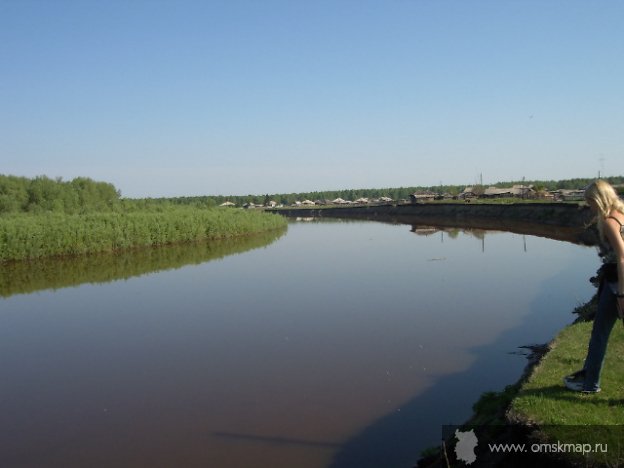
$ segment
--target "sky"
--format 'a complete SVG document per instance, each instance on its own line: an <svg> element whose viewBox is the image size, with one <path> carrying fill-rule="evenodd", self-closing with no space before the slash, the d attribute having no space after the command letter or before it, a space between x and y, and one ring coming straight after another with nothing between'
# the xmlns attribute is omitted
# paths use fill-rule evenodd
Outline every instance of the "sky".
<svg viewBox="0 0 624 468"><path fill-rule="evenodd" d="M365 188L487 184L515 180L547 180L624 175L624 2L617 0L204 0L73 0L0 0L0 174L72 178L80 176L113 183L125 197L268 194Z"/></svg>

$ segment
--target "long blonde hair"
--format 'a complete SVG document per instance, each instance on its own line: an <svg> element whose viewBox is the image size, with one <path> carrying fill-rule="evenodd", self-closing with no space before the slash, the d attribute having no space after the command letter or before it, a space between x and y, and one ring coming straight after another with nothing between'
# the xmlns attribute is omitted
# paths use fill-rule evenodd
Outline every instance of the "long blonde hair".
<svg viewBox="0 0 624 468"><path fill-rule="evenodd" d="M598 179L590 184L585 191L585 198L587 201L591 200L595 202L598 212L596 218L598 231L601 239L605 240L604 231L604 223L607 217L615 210L623 214L624 214L624 204L613 187L607 182L601 179Z"/></svg>

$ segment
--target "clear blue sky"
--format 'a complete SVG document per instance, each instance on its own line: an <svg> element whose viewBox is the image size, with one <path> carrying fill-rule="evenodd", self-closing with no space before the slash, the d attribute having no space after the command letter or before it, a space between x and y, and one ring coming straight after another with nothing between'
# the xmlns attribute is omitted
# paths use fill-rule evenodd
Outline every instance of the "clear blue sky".
<svg viewBox="0 0 624 468"><path fill-rule="evenodd" d="M557 179L624 174L624 1L557 0L282 0L124 1L0 0L0 174L72 178L85 176L114 183L127 197L224 194L257 194L357 188L476 183L482 174L484 183L523 179Z"/></svg>

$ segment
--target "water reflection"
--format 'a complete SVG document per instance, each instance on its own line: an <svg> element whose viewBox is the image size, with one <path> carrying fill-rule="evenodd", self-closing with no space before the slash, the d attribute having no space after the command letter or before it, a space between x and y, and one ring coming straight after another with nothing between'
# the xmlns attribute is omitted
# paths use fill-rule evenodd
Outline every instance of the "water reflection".
<svg viewBox="0 0 624 468"><path fill-rule="evenodd" d="M465 220L459 227L456 220L448 219L436 219L435 224L420 222L411 218L396 218L386 222L411 224L411 232L420 236L427 236L440 233L443 240L445 234L451 238L457 238L461 234L470 235L482 239L486 234L507 233L545 237L551 239L586 245L595 245L597 241L595 230L578 227L555 226L551 225L530 223L508 220L479 219Z"/></svg>
<svg viewBox="0 0 624 468"><path fill-rule="evenodd" d="M0 459L8 466L60 466L241 467L258 466L307 468L365 466L363 458L376 462L375 466L411 466L423 448L438 442L442 424L463 423L480 392L500 389L519 378L525 359L509 353L521 345L544 342L573 318L569 311L593 292L586 278L595 270L596 255L592 249L538 237L480 231L446 231L418 237L405 225L361 221L349 222L293 221L287 235L263 249L121 281L14 296L0 300L0 367L4 376L0 391Z"/></svg>
<svg viewBox="0 0 624 468"><path fill-rule="evenodd" d="M447 228L430 225L412 225L411 232L419 236L430 237L428 236L438 235L441 243L445 242L445 236L451 239L457 239L460 234L477 238L481 241L481 249L484 253L486 249L486 245L485 241L486 235L500 234L504 234L504 231L500 231L480 229ZM524 233L522 236L522 250L527 253L527 237ZM553 230L552 234L556 234L556 230ZM552 238L557 236L548 236Z"/></svg>
<svg viewBox="0 0 624 468"><path fill-rule="evenodd" d="M117 254L99 254L65 258L50 258L33 261L15 262L3 265L0 271L0 297L9 297L15 294L24 294L47 289L56 289L88 283L104 283L160 271L180 268L186 265L198 264L208 261L266 246L280 238L286 231L264 232L253 236L200 243L180 244L130 250Z"/></svg>
<svg viewBox="0 0 624 468"><path fill-rule="evenodd" d="M525 355L523 351L511 351L515 349L526 348L521 343L532 345L543 343L550 339L547 333L564 324L555 325L557 320L554 316L564 311L549 310L558 303L551 296L562 289L562 282L570 276L563 271L553 277L545 279L541 288L528 304L529 314L513 327L503 331L491 341L469 347L463 350L474 358L469 367L438 376L433 385L416 394L400 406L400 410L391 412L376 420L352 437L336 451L329 468L376 468L382 466L412 468L418 455L423 449L441 445L442 425L449 424L463 424L472 414L472 406L486 390L502 390L505 384L514 384L520 376L525 360L508 358L510 354ZM492 302L493 309L497 309L495 298ZM499 293L491 292L494 297Z"/></svg>

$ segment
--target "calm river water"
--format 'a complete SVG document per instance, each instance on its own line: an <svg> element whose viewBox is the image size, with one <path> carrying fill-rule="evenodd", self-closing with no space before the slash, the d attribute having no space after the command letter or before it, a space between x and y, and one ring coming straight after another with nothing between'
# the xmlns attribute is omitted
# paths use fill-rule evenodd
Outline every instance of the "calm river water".
<svg viewBox="0 0 624 468"><path fill-rule="evenodd" d="M594 294L588 280L600 262L594 249L550 239L489 231L447 231L362 221L291 222L287 234L270 238L257 245L206 252L206 246L159 251L157 261L118 256L83 260L39 263L26 271L5 271L0 309L0 465L10 467L388 467L413 466L423 448L439 444L443 424L461 424L482 392L500 390L517 380L527 362L519 346L546 342L574 318L571 310ZM141 260L154 266L137 267Z"/></svg>

